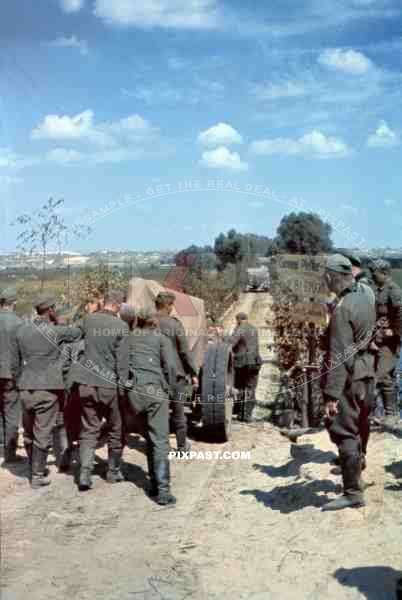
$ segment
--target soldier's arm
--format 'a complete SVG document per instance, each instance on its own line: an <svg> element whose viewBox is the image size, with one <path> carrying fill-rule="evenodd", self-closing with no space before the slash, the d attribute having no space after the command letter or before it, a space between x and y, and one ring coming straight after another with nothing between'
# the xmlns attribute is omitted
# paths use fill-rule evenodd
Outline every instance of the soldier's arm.
<svg viewBox="0 0 402 600"><path fill-rule="evenodd" d="M120 341L122 342L118 345L117 352L116 362L117 366L117 374L119 383L123 388L129 380L129 338L130 337L126 336Z"/></svg>
<svg viewBox="0 0 402 600"><path fill-rule="evenodd" d="M129 376L128 363L129 355L127 342L130 332L128 326L124 321L119 319L117 327L118 332L115 339L114 344L115 366L115 370L118 380L123 380L127 381Z"/></svg>
<svg viewBox="0 0 402 600"><path fill-rule="evenodd" d="M10 366L12 375L14 380L17 380L20 374L22 367L22 358L18 341L17 330L13 334L10 344Z"/></svg>
<svg viewBox="0 0 402 600"><path fill-rule="evenodd" d="M173 349L170 340L164 335L160 335L161 345L161 367L164 374L165 378L171 388L175 383L177 378L176 363L175 365L174 354Z"/></svg>
<svg viewBox="0 0 402 600"><path fill-rule="evenodd" d="M324 401L337 401L342 395L348 375L353 373L354 358L355 350L353 329L350 317L350 312L348 308L342 305L338 307L332 317L330 333L328 358L325 366L326 374L325 383L323 389Z"/></svg>
<svg viewBox="0 0 402 600"><path fill-rule="evenodd" d="M401 290L395 287L391 287L389 295L389 316L388 314L390 329L392 329L394 335L400 339L402 336L402 307Z"/></svg>
<svg viewBox="0 0 402 600"><path fill-rule="evenodd" d="M175 328L175 336L176 348L184 368L186 374L190 375L192 377L197 377L197 371L195 367L191 353L189 349L185 333L184 328L179 322Z"/></svg>
<svg viewBox="0 0 402 600"><path fill-rule="evenodd" d="M237 328L233 334L229 339L228 342L232 345L232 349L235 351L243 338L243 333L241 329Z"/></svg>
<svg viewBox="0 0 402 600"><path fill-rule="evenodd" d="M79 327L72 327L61 325L54 326L55 334L55 341L58 343L71 343L76 342L80 340L82 336L82 329Z"/></svg>

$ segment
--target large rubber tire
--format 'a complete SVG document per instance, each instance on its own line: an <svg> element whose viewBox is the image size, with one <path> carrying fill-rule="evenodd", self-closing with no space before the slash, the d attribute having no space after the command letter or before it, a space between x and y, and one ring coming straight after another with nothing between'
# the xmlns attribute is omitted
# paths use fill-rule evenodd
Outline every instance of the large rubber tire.
<svg viewBox="0 0 402 600"><path fill-rule="evenodd" d="M207 434L216 441L225 442L229 440L231 435L231 431L233 410L233 388L234 378L233 359L230 345L223 343L210 344L207 349L202 370L201 393L201 408L203 427Z"/></svg>

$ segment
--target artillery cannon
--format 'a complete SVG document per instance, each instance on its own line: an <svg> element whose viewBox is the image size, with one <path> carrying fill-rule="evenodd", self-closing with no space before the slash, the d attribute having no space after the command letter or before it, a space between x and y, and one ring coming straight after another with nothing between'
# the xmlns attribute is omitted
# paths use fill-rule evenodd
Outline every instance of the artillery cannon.
<svg viewBox="0 0 402 600"><path fill-rule="evenodd" d="M156 281L139 278L135 278L130 281L127 298L127 302L134 306L136 310L153 308L155 299L159 292L166 291L173 293L175 297L174 307L172 315L180 319L195 364L199 373L199 390L192 391L189 385L187 406L191 409L191 418L205 435L215 441L224 442L230 439L232 420L234 396L234 374L233 359L230 345L224 342L221 335L209 336L209 331L207 326L205 304L202 299L192 296L164 287ZM128 426L129 430L135 430L134 420L127 415Z"/></svg>

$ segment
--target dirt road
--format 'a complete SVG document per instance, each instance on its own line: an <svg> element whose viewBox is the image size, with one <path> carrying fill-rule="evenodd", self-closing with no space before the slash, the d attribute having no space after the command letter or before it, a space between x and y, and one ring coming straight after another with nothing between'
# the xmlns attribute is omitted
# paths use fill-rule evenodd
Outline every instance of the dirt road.
<svg viewBox="0 0 402 600"><path fill-rule="evenodd" d="M2 600L72 600L181 600L194 599L230 600L245 599L260 600L393 599L397 573L402 569L402 487L397 480L402 477L402 437L389 433L373 433L369 450L369 466L365 479L376 483L367 490L367 508L322 514L320 507L340 490L340 478L331 473L334 450L325 432L301 439L293 446L269 424L242 425L235 424L231 442L221 447L195 440L194 449L250 451L250 460L172 460L173 491L178 497L177 508L158 508L143 492L146 465L143 442L133 435L125 455L127 482L112 486L96 475L94 489L86 494L79 494L71 476L57 474L52 466L52 485L45 490L31 491L27 482L25 464L14 473L0 472L1 506ZM267 299L262 295L252 301L252 319L268 308ZM98 452L100 471L105 454L103 449Z"/></svg>

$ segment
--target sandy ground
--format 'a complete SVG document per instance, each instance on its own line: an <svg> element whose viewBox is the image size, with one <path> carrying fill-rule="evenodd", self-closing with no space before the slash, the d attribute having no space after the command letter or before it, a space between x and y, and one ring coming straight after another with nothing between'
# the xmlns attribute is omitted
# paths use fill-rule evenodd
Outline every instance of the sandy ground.
<svg viewBox="0 0 402 600"><path fill-rule="evenodd" d="M78 493L72 476L57 474L52 466L52 486L33 492L27 484L25 463L15 468L14 473L4 470L0 472L1 515L2 600L40 600L56 598L60 600L158 600L213 599L293 600L352 599L389 600L394 598L395 581L402 568L402 534L401 517L402 495L402 436L390 433L373 433L369 449L369 466L364 479L375 484L367 490L367 508L322 514L320 507L340 491L340 478L331 472L334 449L325 432L302 438L293 446L270 425L261 423L250 425L235 424L232 442L219 446L200 441L193 442L194 450L250 450L250 460L172 460L172 487L179 501L175 508L159 508L144 494L146 464L142 439L132 436L125 452L126 482L111 486L101 476L105 449L98 451L99 461L94 489L86 494ZM261 294L251 302L252 315L259 314L270 305Z"/></svg>

